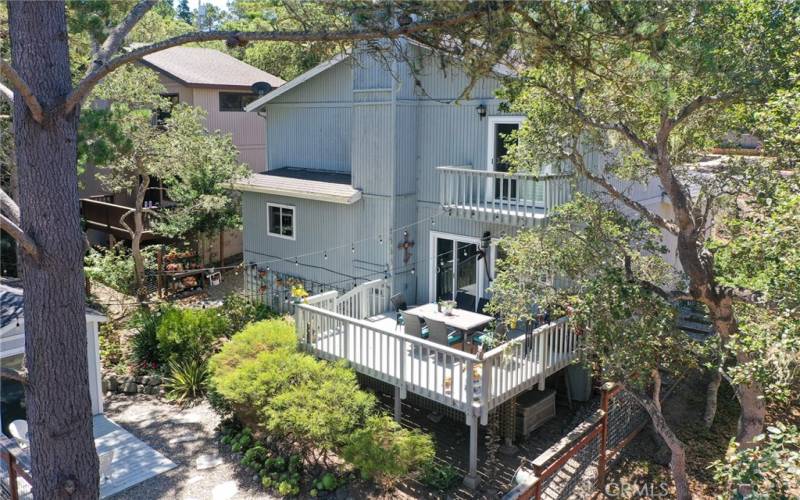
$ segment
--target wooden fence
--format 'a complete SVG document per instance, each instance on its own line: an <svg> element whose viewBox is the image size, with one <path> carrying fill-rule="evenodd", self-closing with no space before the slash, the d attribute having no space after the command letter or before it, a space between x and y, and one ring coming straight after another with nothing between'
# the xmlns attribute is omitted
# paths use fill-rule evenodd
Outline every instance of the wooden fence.
<svg viewBox="0 0 800 500"><path fill-rule="evenodd" d="M515 476L519 483L504 496L502 500L519 500L551 498L593 497L604 493L609 465L619 457L622 451L650 421L646 411L629 395L613 384L605 384L602 389L599 409L586 419L562 439L532 461L530 470L522 466ZM673 383L669 389L662 394L662 401L668 397L678 383Z"/></svg>
<svg viewBox="0 0 800 500"><path fill-rule="evenodd" d="M4 493L12 500L20 500L20 480L26 481L29 485L33 483L25 463L27 459L23 450L19 447L15 441L0 434L0 459L4 465L2 481L2 488Z"/></svg>

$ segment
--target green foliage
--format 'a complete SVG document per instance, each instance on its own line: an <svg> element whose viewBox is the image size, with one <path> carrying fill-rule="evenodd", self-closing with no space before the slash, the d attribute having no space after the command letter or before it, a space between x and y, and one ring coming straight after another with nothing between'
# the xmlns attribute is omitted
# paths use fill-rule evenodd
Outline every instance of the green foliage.
<svg viewBox="0 0 800 500"><path fill-rule="evenodd" d="M125 370L127 361L122 342L120 331L117 324L109 321L100 324L98 338L99 342L100 358L104 367L109 368L121 373Z"/></svg>
<svg viewBox="0 0 800 500"><path fill-rule="evenodd" d="M738 352L748 353L750 361L726 368L727 372L734 382L757 381L763 388L770 404L786 404L792 401L797 381L797 368L800 357L800 251L795 233L800 225L800 182L795 175L783 175L767 167L755 165L743 171L741 190L748 195L731 200L730 210L722 217L716 233L717 238L708 243L715 256L715 269L719 282L728 287L747 289L759 294L764 305L740 303L734 304L740 328L724 347L723 355L730 358Z"/></svg>
<svg viewBox="0 0 800 500"><path fill-rule="evenodd" d="M122 244L118 244L108 249L90 249L84 260L84 272L89 279L103 284L125 294L129 294L133 291L134 275L134 264L129 252Z"/></svg>
<svg viewBox="0 0 800 500"><path fill-rule="evenodd" d="M177 207L164 213L155 224L155 230L170 237L200 233L205 234L227 228L238 227L240 223L239 193L229 189L230 182L250 175L249 167L237 161L238 151L229 134L206 132L204 124L205 112L199 108L180 104L172 108L171 116L166 119L164 126L166 130L154 146L165 166L160 176L169 192L170 199L177 203Z"/></svg>
<svg viewBox="0 0 800 500"><path fill-rule="evenodd" d="M228 319L229 325L229 336L241 331L249 324L253 322L257 322L275 317L276 315L272 310L262 303L255 303L249 300L241 294L237 293L230 293L224 297L220 312Z"/></svg>
<svg viewBox="0 0 800 500"><path fill-rule="evenodd" d="M353 432L343 450L343 457L361 471L362 476L366 478L377 478L388 483L401 479L432 462L435 452L434 445L431 436L415 430L406 430L389 416L375 416L367 419L364 427Z"/></svg>
<svg viewBox="0 0 800 500"><path fill-rule="evenodd" d="M164 362L174 362L205 361L212 352L219 341L226 334L228 327L228 321L215 309L199 309L170 307L163 310L161 315L156 334L158 341L159 358Z"/></svg>
<svg viewBox="0 0 800 500"><path fill-rule="evenodd" d="M598 363L606 379L625 383L634 388L643 389L650 384L652 371L660 368L682 371L698 363L697 355L687 336L676 329L675 309L667 300L652 290L653 286L666 284L675 279L674 273L659 255L658 233L650 224L630 219L597 201L578 195L574 201L560 207L547 226L527 231L502 243L506 256L498 265L498 272L492 287L491 309L502 314L510 323L531 320L536 307L567 312L574 326L583 334L581 346L585 357ZM556 281L542 280L542 274L554 276Z"/></svg>
<svg viewBox="0 0 800 500"><path fill-rule="evenodd" d="M457 470L452 465L435 461L431 461L428 465L422 467L422 474L419 481L437 491L444 492L449 490L456 486L459 482L460 476Z"/></svg>
<svg viewBox="0 0 800 500"><path fill-rule="evenodd" d="M266 420L266 427L277 435L286 438L290 438L308 449L312 447L326 451L332 451L345 444L348 435L363 425L367 417L373 412L376 402L374 396L360 389L354 371L342 363L333 364L314 360L312 371L305 379L290 385L282 392L270 399L262 413Z"/></svg>
<svg viewBox="0 0 800 500"><path fill-rule="evenodd" d="M178 402L183 402L189 399L194 399L200 397L205 393L208 376L208 369L205 361L196 359L189 359L182 361L177 361L173 360L169 362L169 375L164 381L167 388L167 397Z"/></svg>
<svg viewBox="0 0 800 500"><path fill-rule="evenodd" d="M157 332L161 317L162 308L152 310L145 308L140 308L133 315L129 321L129 327L133 329L135 333L131 338L131 348L133 361L140 366L146 366L154 368L161 364L162 360L159 353Z"/></svg>
<svg viewBox="0 0 800 500"><path fill-rule="evenodd" d="M731 493L729 498L740 499L769 500L788 499L800 488L800 433L796 427L779 424L767 428L767 433L759 436L754 440L757 446L736 451L736 443L732 440L729 454L725 459L715 462L713 466L715 479Z"/></svg>

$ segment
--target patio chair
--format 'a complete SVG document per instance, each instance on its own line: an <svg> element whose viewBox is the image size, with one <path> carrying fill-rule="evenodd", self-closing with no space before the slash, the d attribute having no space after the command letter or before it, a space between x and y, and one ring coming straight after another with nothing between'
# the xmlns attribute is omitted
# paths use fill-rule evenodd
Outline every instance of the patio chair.
<svg viewBox="0 0 800 500"><path fill-rule="evenodd" d="M423 327L421 318L417 316L401 310L399 311L404 324L406 334L412 336L419 338L428 338L429 332L428 327Z"/></svg>
<svg viewBox="0 0 800 500"><path fill-rule="evenodd" d="M390 301L396 312L396 328L403 325L404 321L401 311L405 311L407 307L406 299L402 293L398 293L390 297Z"/></svg>
<svg viewBox="0 0 800 500"><path fill-rule="evenodd" d="M114 449L110 450L110 451L99 454L98 458L99 460L99 470L100 480L101 484L110 481L110 473L115 453Z"/></svg>
<svg viewBox="0 0 800 500"><path fill-rule="evenodd" d="M456 303L458 308L464 310L471 311L475 311L475 296L462 291L458 291L456 295Z"/></svg>
<svg viewBox="0 0 800 500"><path fill-rule="evenodd" d="M508 328L506 324L502 321L498 321L495 327L494 333L494 337L501 339L506 338L508 334ZM478 346L482 346L485 335L489 332L483 331L475 334L472 338L472 344Z"/></svg>
<svg viewBox="0 0 800 500"><path fill-rule="evenodd" d="M459 345L457 348L463 348L463 333L452 330L443 322L427 318L426 322L429 332L429 340L438 344L452 347Z"/></svg>
<svg viewBox="0 0 800 500"><path fill-rule="evenodd" d="M26 448L29 446L28 431L28 425L26 420L13 420L9 425L9 432L13 438L17 440L18 443L21 448Z"/></svg>

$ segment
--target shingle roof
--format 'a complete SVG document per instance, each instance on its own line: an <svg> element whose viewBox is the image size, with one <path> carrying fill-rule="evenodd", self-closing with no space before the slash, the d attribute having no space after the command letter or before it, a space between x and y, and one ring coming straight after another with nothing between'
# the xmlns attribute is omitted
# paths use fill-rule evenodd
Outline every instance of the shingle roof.
<svg viewBox="0 0 800 500"><path fill-rule="evenodd" d="M12 322L22 318L23 314L24 296L21 281L17 279L3 279L0 283L0 328L3 328ZM86 306L86 316L106 317L102 313Z"/></svg>
<svg viewBox="0 0 800 500"><path fill-rule="evenodd" d="M254 83L263 81L269 83L274 89L286 83L283 79L254 67L218 50L203 48L178 46L150 54L143 58L143 62L148 65L187 86L210 87L223 87L248 88Z"/></svg>
<svg viewBox="0 0 800 500"><path fill-rule="evenodd" d="M253 174L248 178L234 183L233 187L238 190L271 194L345 204L353 204L361 198L361 191L351 187L351 175L346 172L341 172L291 167L285 167L262 173Z"/></svg>

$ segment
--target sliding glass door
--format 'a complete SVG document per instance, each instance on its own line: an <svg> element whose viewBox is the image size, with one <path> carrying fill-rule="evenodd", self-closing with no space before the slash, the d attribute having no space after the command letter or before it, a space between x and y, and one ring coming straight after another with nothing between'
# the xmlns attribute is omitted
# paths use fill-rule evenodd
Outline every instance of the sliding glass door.
<svg viewBox="0 0 800 500"><path fill-rule="evenodd" d="M441 234L434 234L432 238L436 258L432 260L434 268L432 269L431 298L437 301L444 300L455 300L459 297L471 304L477 304L477 299L482 296L484 283L483 275L484 263L479 250L479 243L463 237ZM474 309L474 305L470 306Z"/></svg>

